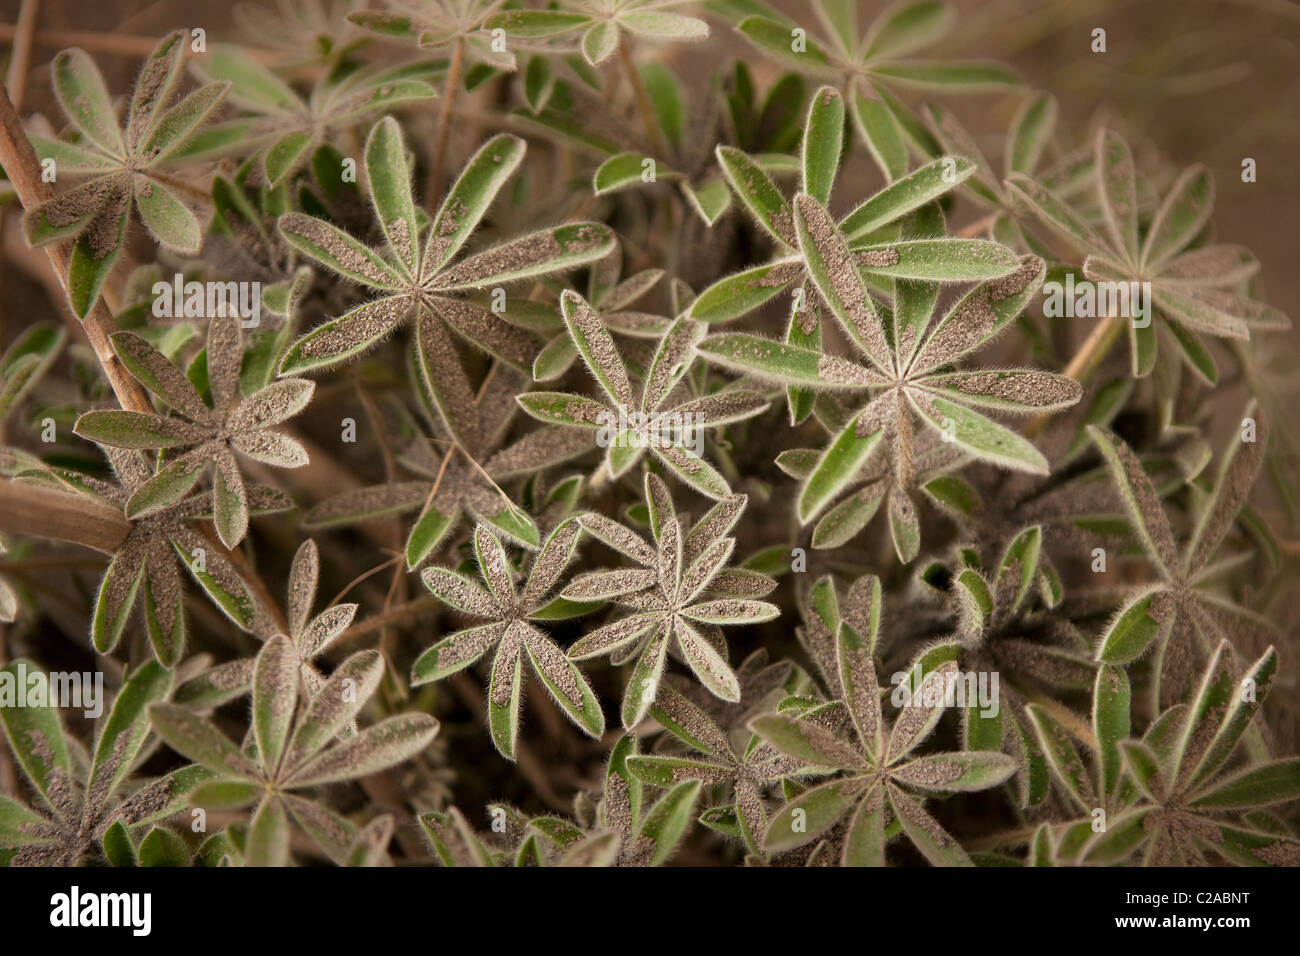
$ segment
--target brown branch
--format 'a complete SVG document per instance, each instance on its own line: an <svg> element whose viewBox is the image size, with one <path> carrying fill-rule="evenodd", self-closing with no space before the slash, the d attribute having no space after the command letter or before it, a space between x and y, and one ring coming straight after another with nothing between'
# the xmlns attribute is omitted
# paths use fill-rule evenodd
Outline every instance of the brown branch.
<svg viewBox="0 0 1300 956"><path fill-rule="evenodd" d="M2 480L0 484L0 530L22 536L35 536L71 542L109 554L114 553L131 530L132 524L120 511L85 497L29 482Z"/></svg>
<svg viewBox="0 0 1300 956"><path fill-rule="evenodd" d="M41 178L39 162L22 126L6 88L0 88L0 161L24 209L32 209L53 198L53 188ZM109 337L118 327L102 301L96 301L80 324L97 356L122 407L129 410L148 413L153 410L143 389L127 372L112 349ZM67 321L75 323L70 303L68 280L72 242L50 243L44 247L68 302Z"/></svg>

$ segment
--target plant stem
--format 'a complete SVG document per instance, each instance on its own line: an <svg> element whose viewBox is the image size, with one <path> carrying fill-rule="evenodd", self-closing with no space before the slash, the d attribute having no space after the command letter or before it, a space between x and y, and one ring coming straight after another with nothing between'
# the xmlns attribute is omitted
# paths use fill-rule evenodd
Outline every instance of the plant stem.
<svg viewBox="0 0 1300 956"><path fill-rule="evenodd" d="M1111 314L1095 325L1092 331L1082 344L1062 373L1084 385L1108 353L1117 338L1123 326L1123 317ZM1032 437L1040 433L1050 419L1050 415L1039 415L1030 421L1024 432L1027 437Z"/></svg>
<svg viewBox="0 0 1300 956"><path fill-rule="evenodd" d="M35 536L70 542L108 554L113 554L131 530L132 524L121 512L92 499L29 482L0 480L0 530L22 536Z"/></svg>
<svg viewBox="0 0 1300 956"><path fill-rule="evenodd" d="M51 185L43 181L35 152L27 138L6 88L0 88L0 164L5 170L23 208L33 209L54 196ZM152 407L142 387L128 374L112 349L109 337L118 327L102 301L96 301L80 324L97 356L122 407L133 411L151 413ZM71 308L68 281L72 242L50 243L44 247L69 304L67 319L70 324L76 324Z"/></svg>
<svg viewBox="0 0 1300 956"><path fill-rule="evenodd" d="M996 220L998 215L997 212L986 216L964 227L957 232L956 236L964 238L976 238L986 234Z"/></svg>
<svg viewBox="0 0 1300 956"><path fill-rule="evenodd" d="M1063 374L1083 383L1092 374L1105 356L1116 339L1122 327L1123 319L1118 315L1111 315L1098 323L1067 366Z"/></svg>
<svg viewBox="0 0 1300 956"><path fill-rule="evenodd" d="M434 150L429 178L426 185L429 213L435 213L442 194L443 173L454 105L462 79L464 60L464 39L458 36L453 48L444 83L442 103L435 136Z"/></svg>
<svg viewBox="0 0 1300 956"><path fill-rule="evenodd" d="M422 612L436 610L440 604L437 599L430 596L417 598L352 625L342 632L336 640L341 644L346 641L398 623L402 623L416 617Z"/></svg>
<svg viewBox="0 0 1300 956"><path fill-rule="evenodd" d="M651 148L657 153L662 152L663 144L652 103L632 54L631 48L624 34L620 31L618 47L619 57L632 90L638 111L645 126Z"/></svg>

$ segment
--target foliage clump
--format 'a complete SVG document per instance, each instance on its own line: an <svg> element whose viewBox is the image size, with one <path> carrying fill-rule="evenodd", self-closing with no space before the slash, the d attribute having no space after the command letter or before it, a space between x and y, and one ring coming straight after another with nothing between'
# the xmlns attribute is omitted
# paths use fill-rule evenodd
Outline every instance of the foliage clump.
<svg viewBox="0 0 1300 956"><path fill-rule="evenodd" d="M48 301L0 359L0 530L6 533L0 606L8 627L0 721L22 784L0 797L0 858L9 864L381 865L396 860L447 865L1247 865L1300 863L1300 759L1286 755L1295 710L1270 693L1297 651L1277 622L1293 568L1292 531L1284 406L1260 354L1290 320L1264 299L1256 256L1214 234L1214 174L1133 148L1118 130L1063 124L1056 101L994 61L924 58L954 19L942 2L908 0L859 23L864 4L818 0L806 25L756 0L409 0L240 12L251 46L170 33L144 58L121 111L93 55L77 48L53 57L51 106L22 140L15 112L0 129L0 152L29 244L46 247L67 301ZM108 677L112 701L93 722L48 700L15 702L4 685L78 657ZM1145 290L1096 315L1060 319L1043 308L1065 278ZM948 106L955 93L1001 97L1010 125L968 132ZM717 72L714 84L682 80L673 64L702 50ZM256 309L231 293L212 311L212 289L255 282ZM89 350L55 327L62 310ZM1227 380L1255 391L1222 399Z"/></svg>

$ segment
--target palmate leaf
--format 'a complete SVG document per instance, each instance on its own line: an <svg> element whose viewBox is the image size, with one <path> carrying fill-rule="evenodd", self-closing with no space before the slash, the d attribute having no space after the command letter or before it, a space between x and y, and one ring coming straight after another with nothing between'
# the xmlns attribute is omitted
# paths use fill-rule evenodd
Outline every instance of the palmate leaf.
<svg viewBox="0 0 1300 956"><path fill-rule="evenodd" d="M181 30L165 35L147 59L137 80L123 135L100 73L88 54L78 49L61 52L52 64L53 86L62 108L84 140L80 148L53 144L48 159L71 158L71 169L89 172L93 178L24 213L24 231L30 243L39 244L76 236L68 268L68 295L77 316L85 318L116 263L126 233L132 203L154 239L181 253L198 253L203 228L194 213L158 173L176 160L178 152L223 99L229 85L211 82L168 107L186 44Z"/></svg>
<svg viewBox="0 0 1300 956"><path fill-rule="evenodd" d="M423 372L432 362L443 373L456 357L442 327L444 322L480 348L517 365L532 365L536 349L530 337L495 321L495 316L463 299L461 293L568 270L606 257L614 248L613 234L602 224L578 222L541 230L467 257L455 259L522 158L525 146L521 139L504 133L491 139L474 155L451 188L428 232L420 239L401 128L390 118L372 128L366 153L367 177L371 184L371 205L397 260L395 265L326 221L302 213L286 212L277 219L280 232L289 245L333 271L378 291L380 296L322 324L299 339L281 360L281 373L327 367L361 355L415 316L422 333L417 338ZM452 432L457 431L453 397L447 386L447 373L424 377Z"/></svg>

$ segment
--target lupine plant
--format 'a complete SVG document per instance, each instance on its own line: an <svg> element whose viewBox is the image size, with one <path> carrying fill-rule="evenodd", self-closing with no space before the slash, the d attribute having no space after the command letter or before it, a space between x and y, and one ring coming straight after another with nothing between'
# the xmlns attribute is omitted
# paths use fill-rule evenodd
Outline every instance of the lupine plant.
<svg viewBox="0 0 1300 956"><path fill-rule="evenodd" d="M1266 291L1260 255L1216 220L1255 179L1189 152L1164 154L1141 115L1073 113L1072 89L1040 90L997 61L999 34L953 49L954 11L941 1L768 3L761 0L340 0L239 7L235 37L195 29L58 52L0 99L1 218L12 215L0 338L0 861L18 865L859 866L1296 865L1300 860L1296 574L1300 537L1290 320ZM19 674L53 675L76 659L107 686L102 714L81 719L58 694L17 694Z"/></svg>

